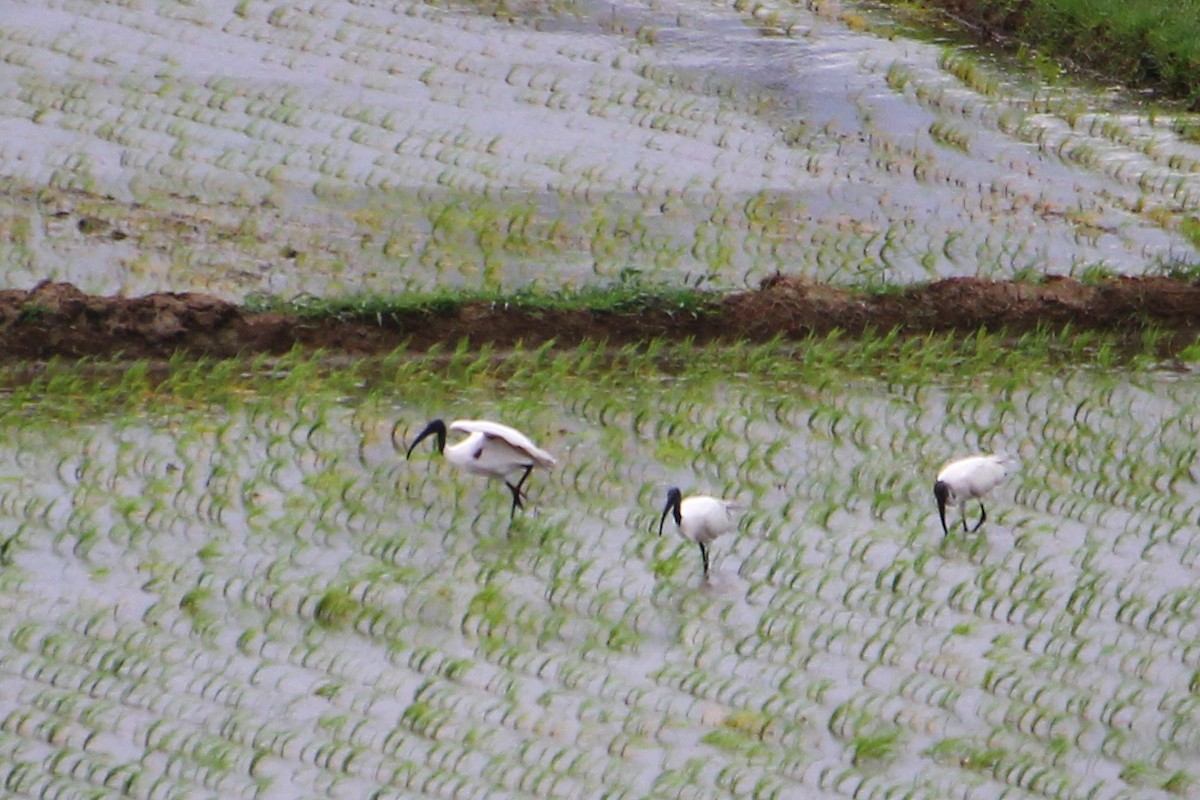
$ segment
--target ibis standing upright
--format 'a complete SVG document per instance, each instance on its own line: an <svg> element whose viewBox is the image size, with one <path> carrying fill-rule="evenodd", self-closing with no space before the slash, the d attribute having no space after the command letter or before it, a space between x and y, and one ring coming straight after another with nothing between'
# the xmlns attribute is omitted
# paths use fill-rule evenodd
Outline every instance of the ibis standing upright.
<svg viewBox="0 0 1200 800"><path fill-rule="evenodd" d="M682 536L698 545L702 556L704 576L708 577L710 565L708 547L712 541L731 530L734 525L734 512L739 508L737 503L704 495L694 495L683 498L681 490L673 487L669 490L658 528L660 537L668 514L672 514Z"/></svg>
<svg viewBox="0 0 1200 800"><path fill-rule="evenodd" d="M431 435L435 436L437 449L454 466L467 472L503 481L512 494L513 501L510 516L515 515L515 510L523 505L523 485L535 467L549 469L557 462L552 455L538 447L524 434L509 426L485 420L454 420L448 430L468 434L464 440L446 447L447 428L442 419L434 419L419 433L406 453L406 460L420 442ZM507 478L518 471L522 474L515 484Z"/></svg>
<svg viewBox="0 0 1200 800"><path fill-rule="evenodd" d="M934 492L944 533L948 535L945 511L947 505L958 505L961 513L964 531L977 531L986 519L986 511L982 500L1018 465L1014 458L1004 455L990 455L973 455L952 461L945 465L937 475L934 487ZM966 510L967 503L971 498L979 501L981 512L980 518L973 528L968 529Z"/></svg>

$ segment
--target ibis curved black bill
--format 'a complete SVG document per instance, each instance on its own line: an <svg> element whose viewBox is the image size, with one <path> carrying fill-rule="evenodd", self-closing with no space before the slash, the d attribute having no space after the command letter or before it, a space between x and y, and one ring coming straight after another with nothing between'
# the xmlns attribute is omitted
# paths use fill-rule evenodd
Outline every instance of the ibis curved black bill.
<svg viewBox="0 0 1200 800"><path fill-rule="evenodd" d="M407 460L418 444L430 435L436 435L437 452L440 454L444 451L447 433L446 427L442 419L435 419L428 424L418 435L410 446L406 455Z"/></svg>
<svg viewBox="0 0 1200 800"><path fill-rule="evenodd" d="M681 510L682 496L680 488L672 487L668 492L666 504L664 507L658 528L658 532L661 537L667 515L672 512L675 521L678 526L682 524Z"/></svg>

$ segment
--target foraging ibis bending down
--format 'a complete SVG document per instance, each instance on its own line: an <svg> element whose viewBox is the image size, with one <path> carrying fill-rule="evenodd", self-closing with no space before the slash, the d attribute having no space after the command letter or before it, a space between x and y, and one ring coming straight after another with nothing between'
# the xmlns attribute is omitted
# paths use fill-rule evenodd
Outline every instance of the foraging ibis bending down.
<svg viewBox="0 0 1200 800"><path fill-rule="evenodd" d="M513 495L512 516L517 508L522 506L522 486L534 467L550 468L557 462L552 455L536 446L527 436L513 428L502 424L484 420L455 420L448 429L469 434L464 440L446 447L447 428L441 419L435 419L426 426L416 438L408 450L406 460L422 440L435 434L438 453L443 453L452 465L467 472L503 481ZM507 477L518 470L524 471L514 486Z"/></svg>
<svg viewBox="0 0 1200 800"><path fill-rule="evenodd" d="M708 545L715 539L731 530L734 525L734 513L738 508L737 503L704 495L695 495L683 498L679 488L670 488L658 529L661 537L667 514L672 513L682 536L686 539L697 543L701 551L705 578L709 573Z"/></svg>
<svg viewBox="0 0 1200 800"><path fill-rule="evenodd" d="M967 500L978 499L982 515L971 532L977 531L986 519L986 512L982 499L1001 482L1018 463L1010 457L1003 455L974 455L953 461L945 465L936 477L934 492L944 533L948 535L945 511L947 505L958 505L962 514L964 531L968 530L966 511Z"/></svg>

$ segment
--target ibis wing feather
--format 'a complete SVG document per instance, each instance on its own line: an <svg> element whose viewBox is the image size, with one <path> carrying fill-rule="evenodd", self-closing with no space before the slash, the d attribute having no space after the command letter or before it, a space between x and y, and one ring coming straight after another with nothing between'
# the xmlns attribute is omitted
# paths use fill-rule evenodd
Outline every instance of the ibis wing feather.
<svg viewBox="0 0 1200 800"><path fill-rule="evenodd" d="M538 447L524 434L509 426L486 420L456 420L449 426L449 430L474 434L480 434L487 438L501 441L513 448L525 452L539 467L548 468L555 464L556 460L552 455Z"/></svg>
<svg viewBox="0 0 1200 800"><path fill-rule="evenodd" d="M734 528L734 514L740 507L736 502L720 499L705 495L695 495L685 498L682 502L680 508L682 520L681 531L686 538L706 544Z"/></svg>
<svg viewBox="0 0 1200 800"><path fill-rule="evenodd" d="M952 487L956 496L981 497L997 486L1017 465L1016 460L1006 455L976 455L963 458L950 462L938 473L937 480L945 482Z"/></svg>

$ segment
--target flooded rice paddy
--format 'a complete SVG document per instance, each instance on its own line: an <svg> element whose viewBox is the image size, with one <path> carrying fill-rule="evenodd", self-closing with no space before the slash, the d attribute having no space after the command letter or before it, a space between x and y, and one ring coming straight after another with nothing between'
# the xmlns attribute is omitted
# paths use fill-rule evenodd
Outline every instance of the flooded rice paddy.
<svg viewBox="0 0 1200 800"><path fill-rule="evenodd" d="M1139 275L1193 263L1200 149L1194 119L1034 72L1010 72L972 50L908 38L876 12L850 5L760 2L368 3L61 2L0 2L0 175L5 183L0 251L12 284L26 287L43 278L71 281L90 293L202 290L226 296L368 293L453 286L555 289L630 275L723 288L750 286L776 271L843 283L903 282L958 275L994 277L1101 269Z"/></svg>
<svg viewBox="0 0 1200 800"><path fill-rule="evenodd" d="M0 436L0 780L12 797L385 797L1166 798L1200 792L1197 396L1194 347L1170 368L1118 358L1112 341L1028 338L807 343L791 349L657 347L653 356L592 346L569 352L396 354L347 365L308 361L42 366L4 376ZM1193 265L1199 155L1193 119L999 65L981 53L908 38L871 9L823 4L637 2L540 4L59 2L0 2L0 257L9 287L66 279L93 293L203 290L234 299L475 287L555 289L631 278L737 288L777 272L842 283L902 282L954 275L1006 277L1108 270L1134 275ZM457 474L427 449L404 461L405 443L432 417L489 417L517 425L561 460L529 480L529 510L510 522L505 489ZM940 463L974 450L1007 450L1023 465L990 499L982 531L943 537L930 489ZM654 531L669 486L741 500L739 531L713 544L714 575L703 582L696 547Z"/></svg>
<svg viewBox="0 0 1200 800"><path fill-rule="evenodd" d="M1153 798L1194 794L1200 757L1197 481L1197 381L1191 372L1065 366L983 339L974 353L942 341L854 360L859 344L785 353L770 349L670 350L651 356L594 352L392 358L329 371L295 356L276 367L179 363L161 386L136 367L121 377L59 367L4 401L0 493L0 693L0 757L6 794L18 797L952 797ZM559 467L529 479L529 509L510 523L507 491L455 471L424 447L404 461L406 443L434 416L505 419L559 457ZM930 488L941 461L977 449L1007 450L1023 465L988 501L988 521L977 534L942 534ZM713 578L702 581L699 550L675 535L654 534L668 486L741 499L739 531L713 544ZM958 368L930 376L937 358Z"/></svg>

